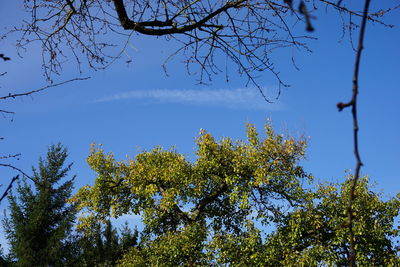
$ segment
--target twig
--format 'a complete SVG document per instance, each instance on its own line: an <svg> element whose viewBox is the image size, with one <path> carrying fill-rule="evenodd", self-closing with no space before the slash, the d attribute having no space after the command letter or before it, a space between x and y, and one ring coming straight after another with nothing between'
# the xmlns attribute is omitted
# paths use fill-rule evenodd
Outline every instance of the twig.
<svg viewBox="0 0 400 267"><path fill-rule="evenodd" d="M0 113L13 114L15 114L15 112L4 110L0 110Z"/></svg>
<svg viewBox="0 0 400 267"><path fill-rule="evenodd" d="M14 182L17 180L18 180L19 176L18 174L17 176L13 177L10 182L8 186L4 192L0 199L0 204L2 200L7 196L9 191L10 191L12 187Z"/></svg>
<svg viewBox="0 0 400 267"><path fill-rule="evenodd" d="M85 77L83 78L76 78L65 81L59 83L48 85L38 89L22 93L18 93L14 94L9 93L8 95L2 96L1 95L0 100L4 100L10 98L14 98L23 96L27 96L32 94L40 92L49 88L55 87L58 86L75 81L80 80L86 80L90 78L91 77Z"/></svg>
<svg viewBox="0 0 400 267"><path fill-rule="evenodd" d="M11 154L0 156L0 160L3 159L17 158L21 156L21 153L16 153L18 154Z"/></svg>
<svg viewBox="0 0 400 267"><path fill-rule="evenodd" d="M12 59L8 57L1 53L0 56L1 59L3 59L3 61L8 61Z"/></svg>
<svg viewBox="0 0 400 267"><path fill-rule="evenodd" d="M358 133L359 129L358 125L357 108L358 83L358 79L361 56L362 51L366 25L368 18L368 11L370 3L370 0L365 0L365 3L362 20L356 57L354 71L353 82L352 99L347 103L338 102L337 106L340 112L347 107L352 107L353 127L354 149L354 153L356 160L356 164L355 173L352 182L349 194L349 198L347 210L348 224L350 241L349 239L350 247L348 261L348 265L351 267L356 266L356 257L355 242L353 226L354 220L353 207L352 207L355 197L355 191L360 174L360 169L363 164L360 156L358 142Z"/></svg>
<svg viewBox="0 0 400 267"><path fill-rule="evenodd" d="M0 166L5 167L7 167L15 170L19 172L26 177L32 180L32 178L30 176L20 169L10 164L8 164L0 163Z"/></svg>

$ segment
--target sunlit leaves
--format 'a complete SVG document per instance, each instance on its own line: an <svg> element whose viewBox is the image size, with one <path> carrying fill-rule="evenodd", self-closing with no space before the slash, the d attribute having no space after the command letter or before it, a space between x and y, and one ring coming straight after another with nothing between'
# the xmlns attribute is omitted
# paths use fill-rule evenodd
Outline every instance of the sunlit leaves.
<svg viewBox="0 0 400 267"><path fill-rule="evenodd" d="M270 223L282 220L289 207L301 206L308 201L312 194L301 187L299 181L313 179L297 164L304 157L305 141L279 135L274 132L268 122L265 127L265 138L261 138L253 125L247 124L247 141L234 141L229 138L223 138L219 141L203 129L197 139L196 159L193 163L173 149L165 150L159 147L138 154L132 159L124 161L117 161L112 154L107 154L99 147L92 147L88 162L92 169L98 174L94 185L81 188L72 199L86 215L80 220L86 228L97 219L104 220L110 216L115 217L131 213L140 214L145 225L141 245L143 250L139 253L136 249L132 250L130 256L126 255L124 262L139 262L144 259L151 265L159 261L170 262L170 266L175 266L183 261L206 264L202 261L227 261L230 257L220 255L221 259L212 259L209 252L207 257L203 254L206 248L223 252L225 248L218 248L221 238L243 238L243 244L250 241L260 246L259 231L252 225L257 219L259 223ZM254 260L259 258L257 252L247 254ZM249 246L249 251L255 250ZM152 256L155 250L157 255Z"/></svg>
<svg viewBox="0 0 400 267"><path fill-rule="evenodd" d="M282 221L278 230L267 238L266 251L270 262L279 262L285 265L291 265L301 263L305 266L316 266L321 263L330 266L347 266L347 261L349 245L348 239L347 210L350 181L349 179L341 185L331 184L321 185L316 192L314 201L307 206L293 212L288 219ZM398 234L394 231L395 219L399 215L400 201L397 197L383 202L381 194L377 194L370 190L367 177L359 180L353 210L355 214L354 230L357 247L357 262L359 266L391 266L399 264L398 250L394 245L394 239Z"/></svg>
<svg viewBox="0 0 400 267"><path fill-rule="evenodd" d="M138 246L128 251L120 262L121 266L209 266L221 265L236 266L341 266L347 264L348 245L348 230L346 212L349 188L349 179L343 185L329 184L320 185L315 191L305 189L303 181L312 181L312 176L306 173L298 163L304 158L306 142L275 133L268 122L265 127L265 137L260 137L253 125L247 125L247 141L224 138L218 141L209 133L202 130L197 140L196 160L192 162L173 149L165 150L159 147L138 154L132 159L118 162L112 154L107 154L99 147L93 147L87 162L98 175L94 185L81 188L71 201L78 203L82 212L81 227L88 230L97 221L132 213L140 215L145 226ZM398 232L394 227L394 218L399 214L400 202L397 197L384 202L379 195L369 190L367 179L362 179L357 187L354 205L355 219L354 230L357 243L357 260L360 266L368 266L369 263L386 266L398 264L397 250L392 243ZM275 232L267 233L268 225L276 227Z"/></svg>

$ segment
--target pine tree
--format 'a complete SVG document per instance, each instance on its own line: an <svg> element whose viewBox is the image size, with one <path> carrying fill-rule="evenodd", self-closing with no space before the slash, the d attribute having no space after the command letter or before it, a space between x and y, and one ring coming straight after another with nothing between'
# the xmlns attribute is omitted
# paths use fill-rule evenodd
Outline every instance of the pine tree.
<svg viewBox="0 0 400 267"><path fill-rule="evenodd" d="M108 219L105 225L103 233L104 239L104 249L105 263L111 266L114 266L120 255L119 250L120 250L119 245L119 238L118 234L117 229L113 227L111 221L109 220Z"/></svg>
<svg viewBox="0 0 400 267"><path fill-rule="evenodd" d="M73 187L73 183L75 176L63 182L71 168L72 164L64 165L68 154L66 149L60 144L50 146L45 160L39 158L39 164L37 169L33 167L33 174L31 179L34 183L33 189L26 179L19 183L16 195L11 194L9 197L9 217L4 218L3 223L6 235L11 247L10 252L17 262L17 266L60 266L65 265L70 247L69 240L76 215L76 210L74 206L68 204L67 201L71 194Z"/></svg>
<svg viewBox="0 0 400 267"><path fill-rule="evenodd" d="M137 228L136 227L132 233L132 231L128 224L128 222L125 222L125 223L121 229L120 230L121 234L120 243L120 247L122 254L126 252L131 248L136 247L138 244L138 240L139 232Z"/></svg>
<svg viewBox="0 0 400 267"><path fill-rule="evenodd" d="M118 234L118 230L113 226L110 220L106 220L104 224L100 222L96 222L91 229L86 232L82 231L78 233L76 245L79 249L78 258L78 266L94 266L99 267L112 266L116 266L118 262L122 257L122 256L129 248L137 246L138 234L138 230L132 231L127 224L121 229L121 235Z"/></svg>

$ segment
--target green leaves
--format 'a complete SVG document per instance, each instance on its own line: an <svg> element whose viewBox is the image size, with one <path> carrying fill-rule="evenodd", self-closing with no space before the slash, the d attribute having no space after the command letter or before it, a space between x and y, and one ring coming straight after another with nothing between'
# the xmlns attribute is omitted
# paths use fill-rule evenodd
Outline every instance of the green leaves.
<svg viewBox="0 0 400 267"><path fill-rule="evenodd" d="M116 162L112 154L107 154L100 148L92 147L88 162L92 169L98 174L94 185L82 188L72 199L88 216L81 218L81 227L87 228L98 219L103 220L110 216L115 217L130 213L140 214L145 225L144 233L146 237L141 244L141 253L136 249L124 258L126 262L139 262L144 259L148 263L155 264L161 260L152 257L162 257L162 262L171 262L172 267L195 252L196 260L191 255L191 260L198 263L206 259L209 263L216 260L204 254L205 248L218 246L222 232L233 236L248 236L249 218L262 218L263 223L280 220L285 213L284 207L299 205L307 200L309 193L300 186L300 179L311 180L311 176L305 172L297 163L304 157L305 141L276 135L268 123L265 128L266 138L260 139L254 126L248 124L247 129L248 141L232 141L229 137L218 141L209 133L202 131L197 139L196 162L191 162L174 150L165 150L160 147L136 155L133 160ZM251 235L252 241L257 231L252 225Z"/></svg>
<svg viewBox="0 0 400 267"><path fill-rule="evenodd" d="M93 147L87 163L98 173L95 184L81 189L72 199L87 216L81 218L81 225L88 229L99 220L131 213L140 215L145 226L139 245L126 252L119 265L126 266L289 266L297 265L302 266L341 266L347 264L348 234L346 214L349 180L341 185L333 184L319 185L315 191L307 190L300 185L305 181L311 182L313 178L298 163L304 158L306 142L275 133L268 123L265 127L265 138L260 138L254 126L247 124L247 141L224 138L218 141L209 133L202 131L197 139L196 161L191 162L174 150L165 150L160 147L138 154L133 160L116 161L112 154L106 154L99 148ZM371 192L365 177L358 184L354 205L355 219L354 230L357 243L357 260L360 266L371 264L387 266L398 262L397 251L392 242L397 233L393 226L400 207L398 198L382 201L379 194ZM266 234L267 225L277 228L274 232Z"/></svg>
<svg viewBox="0 0 400 267"><path fill-rule="evenodd" d="M321 185L316 192L314 200L311 205L293 211L287 219L281 222L277 230L267 238L266 249L271 261L279 262L291 265L304 261L304 266L317 266L317 263L323 263L329 266L341 266L347 265L348 238L348 230L346 212L351 179L347 179L342 185L333 184ZM397 234L393 231L394 225L394 220L399 213L400 203L396 197L383 202L380 194L376 194L369 188L368 180L365 176L359 181L356 191L356 196L353 209L355 213L354 233L357 246L357 261L359 266L391 266L399 263L398 250L392 243Z"/></svg>

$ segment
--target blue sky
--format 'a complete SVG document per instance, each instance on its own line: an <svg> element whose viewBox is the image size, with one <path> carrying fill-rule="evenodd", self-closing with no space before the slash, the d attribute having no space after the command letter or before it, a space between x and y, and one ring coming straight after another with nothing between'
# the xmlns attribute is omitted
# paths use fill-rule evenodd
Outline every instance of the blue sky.
<svg viewBox="0 0 400 267"><path fill-rule="evenodd" d="M345 102L351 98L352 75L355 55L346 36L341 40L341 27L338 16L322 12L314 23L318 40L309 42L312 54L289 49L276 52L273 57L284 81L292 86L283 89L279 100L272 105L263 101L257 90L253 86L246 87L246 80L235 73L233 67L230 73L230 81L226 83L224 75L216 76L210 86L196 85L196 77L189 77L179 59L169 64L169 76L165 75L161 65L168 53L176 44L164 40L138 36L133 37L127 52L127 59L133 59L129 65L123 60L117 62L105 71L86 71L83 76L91 76L89 80L76 82L51 89L39 94L2 103L1 109L7 109L17 112L14 116L1 118L1 136L7 138L1 142L1 153L22 153L21 159L14 164L28 173L32 165L36 165L39 157L44 156L50 144L61 142L69 149L69 160L74 162L72 173L77 175L76 188L93 183L95 175L88 167L85 160L91 143L102 144L105 151L113 152L117 158L122 160L144 149L150 149L157 145L167 148L173 146L193 159L194 141L201 128L213 133L217 137L226 136L245 139L245 122L255 123L260 132L267 118L271 119L277 132L284 132L292 135L309 137L307 157L303 164L318 180L340 182L344 180L346 170L352 170L355 165L352 143L352 123L349 109L339 113L336 108L336 102ZM392 197L400 191L400 181L398 177L400 163L400 103L400 49L400 17L397 11L385 19L398 27L390 29L377 25L368 24L360 76L359 117L360 133L360 151L364 165L362 172L378 183L377 187ZM41 71L40 52L35 44L19 59L10 40L1 40L3 51L13 59L9 62L1 64L1 71L8 71L7 76L1 78L1 93L5 94L39 88L45 84ZM0 5L0 14L7 26L14 25L22 16L13 2ZM271 97L277 93L277 83L266 73L258 81ZM55 77L60 81L78 76L75 66L67 65L61 77ZM5 169L0 169L1 178L5 184L14 173ZM296 70L291 61L292 53L300 70ZM6 208L6 201L0 207Z"/></svg>

